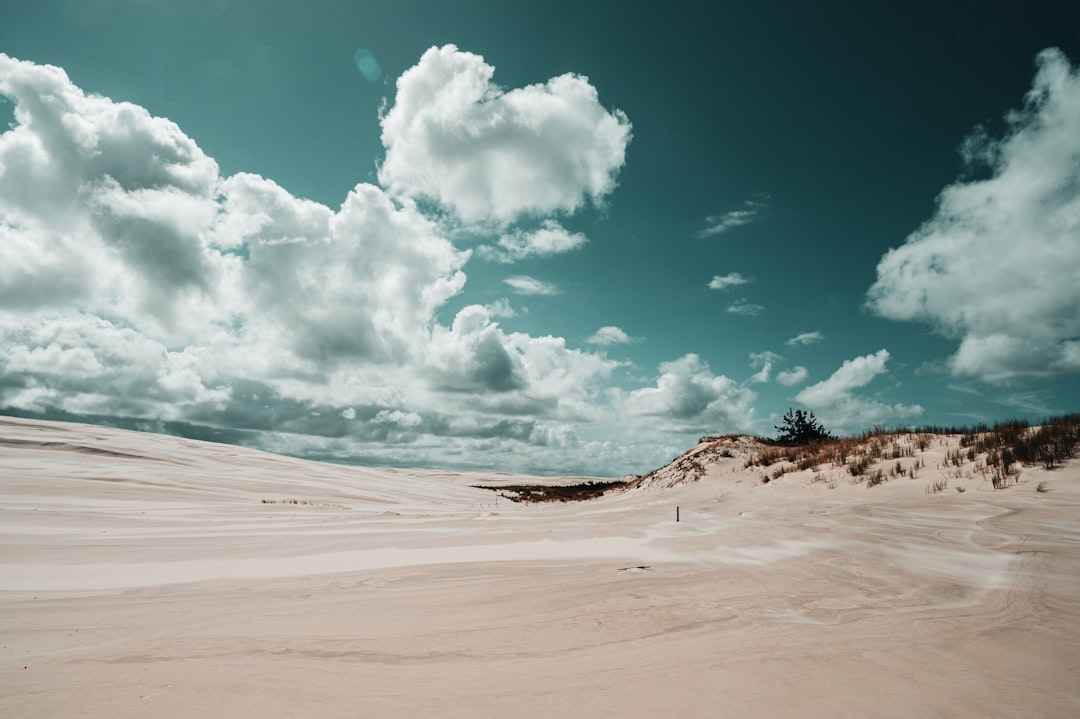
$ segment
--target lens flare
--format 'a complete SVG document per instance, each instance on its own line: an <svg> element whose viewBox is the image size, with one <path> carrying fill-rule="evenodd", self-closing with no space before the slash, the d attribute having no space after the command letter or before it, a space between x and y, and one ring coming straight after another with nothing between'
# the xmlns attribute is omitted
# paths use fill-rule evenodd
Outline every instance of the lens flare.
<svg viewBox="0 0 1080 719"><path fill-rule="evenodd" d="M354 62L363 77L370 82L377 82L381 77L381 69L378 62L372 53L364 48L360 48L354 54Z"/></svg>

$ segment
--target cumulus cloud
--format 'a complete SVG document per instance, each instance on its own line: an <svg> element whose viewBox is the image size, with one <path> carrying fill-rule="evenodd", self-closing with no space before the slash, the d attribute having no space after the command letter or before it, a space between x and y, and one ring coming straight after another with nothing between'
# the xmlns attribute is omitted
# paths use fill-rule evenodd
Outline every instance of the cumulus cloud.
<svg viewBox="0 0 1080 719"><path fill-rule="evenodd" d="M620 328L615 326L605 326L600 328L591 336L585 342L596 345L605 346L620 344L626 344L632 342L633 338Z"/></svg>
<svg viewBox="0 0 1080 719"><path fill-rule="evenodd" d="M749 200L744 203L744 208L717 215L711 215L706 218L706 227L698 232L698 237L702 239L727 232L738 227L749 224L761 218L766 208L766 204L761 201Z"/></svg>
<svg viewBox="0 0 1080 719"><path fill-rule="evenodd" d="M824 337L821 332L817 331L801 333L787 340L785 343L790 346L803 346L817 343L823 341Z"/></svg>
<svg viewBox="0 0 1080 719"><path fill-rule="evenodd" d="M529 231L518 229L501 237L496 246L482 246L477 250L481 256L499 262L510 263L532 256L544 257L567 252L580 248L588 242L583 233L571 233L556 221L548 219L544 221L539 229Z"/></svg>
<svg viewBox="0 0 1080 719"><path fill-rule="evenodd" d="M136 106L82 93L60 69L1 57L0 90L15 101L17 126L0 136L0 236L0 307L31 312L68 312L75 307L87 317L109 317L171 347L214 341L222 355L241 347L274 348L273 354L296 360L289 371L354 355L380 360L400 359L427 330L434 310L461 289L466 277L459 271L469 255L458 250L409 204L395 205L377 188L359 184L337 212L315 202L297 199L269 180L247 173L221 179L216 165L175 125ZM239 375L268 353L239 351L233 357Z"/></svg>
<svg viewBox="0 0 1080 719"><path fill-rule="evenodd" d="M202 349L193 346L172 352L162 343L129 328L118 327L106 319L76 314L64 316L41 316L23 321L5 316L0 327L0 364L10 384L0 390L0 404L17 409L39 412L51 408L82 414L108 414L120 411L135 416L148 416L168 420L178 419L200 406L219 409L232 398L231 387L216 383L214 373L207 365Z"/></svg>
<svg viewBox="0 0 1080 719"><path fill-rule="evenodd" d="M509 318L517 316L517 310L511 304L507 298L500 298L485 306L489 316L497 318Z"/></svg>
<svg viewBox="0 0 1080 719"><path fill-rule="evenodd" d="M371 184L356 185L337 209L294 196L269 179L245 173L222 177L216 163L173 123L132 105L84 93L59 69L0 56L0 93L15 101L15 125L0 137L0 408L74 418L91 416L197 428L217 427L276 451L349 452L363 456L398 456L389 447L412 445L411 461L452 462L443 451L494 451L533 445L528 461L539 462L539 447L560 449L564 466L575 461L574 427L596 420L604 383L619 364L601 355L568 348L564 339L505 332L495 320L515 313L507 300L464 307L446 327L437 314L463 288L469 252L457 249L407 195L394 198ZM566 249L576 241L551 237L525 239L516 251L537 254ZM553 292L552 286L524 277L511 284L520 291ZM357 451L357 442L380 448ZM575 96L549 92L571 103ZM541 226L557 235L560 225Z"/></svg>
<svg viewBox="0 0 1080 719"><path fill-rule="evenodd" d="M0 54L0 93L14 101L16 126L0 135L0 291L0 305L30 311L46 307L65 307L74 302L100 304L103 297L122 291L124 300L111 302L121 315L138 313L145 322L179 332L184 308L217 314L207 300L213 275L221 269L201 235L214 219L218 166L171 122L152 117L143 108L83 94L59 68L25 63Z"/></svg>
<svg viewBox="0 0 1080 719"><path fill-rule="evenodd" d="M377 188L363 183L351 191L337 213L325 214L325 223L297 224L296 216L316 203L295 199L267 179L238 174L223 183L229 219L236 218L250 256L244 267L242 292L250 307L249 331L273 339L286 330L279 343L291 348L297 357L322 364L358 358L380 362L408 360L414 346L424 340L436 309L462 289L466 276L459 270L469 254L457 251L412 205L396 206Z"/></svg>
<svg viewBox="0 0 1080 719"><path fill-rule="evenodd" d="M751 302L746 298L741 298L734 303L726 308L725 312L741 316L756 316L765 310L764 306Z"/></svg>
<svg viewBox="0 0 1080 719"><path fill-rule="evenodd" d="M518 275L503 279L504 283L520 294L531 295L553 295L558 294L558 288L554 285L526 275Z"/></svg>
<svg viewBox="0 0 1080 719"><path fill-rule="evenodd" d="M390 193L370 184L357 185L337 208L296 197L268 178L252 174L221 175L217 164L174 124L137 106L83 93L61 70L0 56L0 92L14 101L16 123L0 139L0 409L74 419L91 418L252 444L274 451L381 464L489 467L496 461L511 470L564 473L649 470L682 451L698 432L753 431L755 394L691 355L660 364L657 375L633 392L611 386L613 373L626 365L600 353L574 349L562 338L508 331L499 322L516 314L507 299L466 306L440 319L463 289L469 252L456 248L404 185ZM567 211L610 190L630 133L626 119L583 102L581 78L568 77L521 93L492 91L445 130L465 133L461 151L489 143L468 172L494 183L474 206L465 195L434 195L468 219L501 222L548 210ZM517 259L570 251L585 241L556 223L539 221L534 232L506 231L498 250ZM555 189L530 202L501 184L505 167L495 159L532 163L533 151L551 161L531 170ZM478 117L495 117L507 138L524 138L523 118L534 117L539 128L529 151L507 151L498 132L464 130ZM592 106L596 143L624 134L610 161L582 149L582 118ZM601 327L588 341L599 348L634 340L621 327ZM553 285L520 274L506 283L520 293L556 293ZM569 131L569 146L548 143L559 111ZM510 110L557 100L563 104L535 115ZM420 95L399 92L398 105ZM571 157L583 164L562 169Z"/></svg>
<svg viewBox="0 0 1080 719"><path fill-rule="evenodd" d="M731 431L744 430L752 426L753 408L756 394L723 375L714 375L707 363L695 354L688 354L676 360L662 363L659 367L660 374L654 386L634 390L626 396L626 409L633 414L660 418L683 431Z"/></svg>
<svg viewBox="0 0 1080 719"><path fill-rule="evenodd" d="M508 392L526 386L520 359L505 346L503 334L496 323L492 322L486 309L478 305L473 305L460 310L449 329L436 327L429 350L432 358L431 362L438 388L470 392Z"/></svg>
<svg viewBox="0 0 1080 719"><path fill-rule="evenodd" d="M750 280L739 273L731 273L722 276L720 275L714 276L708 284L708 288L716 290L725 290L737 286L747 284Z"/></svg>
<svg viewBox="0 0 1080 719"><path fill-rule="evenodd" d="M1038 54L1038 70L1023 109L1006 115L1010 130L998 140L978 131L963 144L963 154L971 165L989 165L990 178L957 182L942 190L934 216L879 261L876 281L868 292L868 307L889 319L929 322L949 337L959 338L959 347L950 360L952 373L993 382L1080 372L1080 218L1080 73L1059 50L1051 49Z"/></svg>
<svg viewBox="0 0 1080 719"><path fill-rule="evenodd" d="M855 391L868 385L877 377L887 372L886 364L890 356L888 350L882 349L875 353L845 361L829 378L804 389L795 396L797 401L815 411L830 427L840 430L851 431L859 428L922 415L924 410L920 405L886 404L876 400L857 395Z"/></svg>
<svg viewBox="0 0 1080 719"><path fill-rule="evenodd" d="M797 366L791 370L778 372L776 378L777 382L785 386L795 386L805 381L809 374L807 368L801 366Z"/></svg>
<svg viewBox="0 0 1080 719"><path fill-rule="evenodd" d="M493 222L505 225L523 216L575 211L587 201L599 202L613 189L631 136L631 124L623 112L604 110L595 89L583 75L565 74L543 83L506 91L493 84L494 68L478 55L447 45L426 50L418 64L400 76L394 103L382 118L382 140L387 152L378 174L381 183L393 196L428 197L450 207L466 222Z"/></svg>

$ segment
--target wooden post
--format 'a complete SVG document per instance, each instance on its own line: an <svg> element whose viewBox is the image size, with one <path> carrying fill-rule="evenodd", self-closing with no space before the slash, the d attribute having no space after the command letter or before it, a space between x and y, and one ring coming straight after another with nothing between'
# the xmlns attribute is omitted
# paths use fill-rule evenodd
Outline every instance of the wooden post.
<svg viewBox="0 0 1080 719"><path fill-rule="evenodd" d="M679 506L677 506L676 509L676 521L679 522L680 520L680 515Z"/></svg>

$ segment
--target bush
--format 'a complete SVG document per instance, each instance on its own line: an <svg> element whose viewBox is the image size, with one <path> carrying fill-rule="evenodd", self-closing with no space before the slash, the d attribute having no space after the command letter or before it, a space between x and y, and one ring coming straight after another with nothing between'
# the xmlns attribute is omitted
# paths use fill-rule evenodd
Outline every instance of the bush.
<svg viewBox="0 0 1080 719"><path fill-rule="evenodd" d="M773 427L781 434L774 440L777 444L789 446L798 446L820 441L824 441L833 439L832 435L819 423L812 412L808 413L802 410L793 410L789 408L783 419L782 425Z"/></svg>

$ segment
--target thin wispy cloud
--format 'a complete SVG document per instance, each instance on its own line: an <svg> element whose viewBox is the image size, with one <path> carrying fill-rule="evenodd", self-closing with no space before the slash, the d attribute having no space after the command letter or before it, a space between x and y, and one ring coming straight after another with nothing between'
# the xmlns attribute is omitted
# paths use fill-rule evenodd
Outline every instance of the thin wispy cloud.
<svg viewBox="0 0 1080 719"><path fill-rule="evenodd" d="M803 346L817 343L823 341L824 337L822 333L817 331L813 331L799 334L787 340L785 344L789 346Z"/></svg>
<svg viewBox="0 0 1080 719"><path fill-rule="evenodd" d="M503 282L513 289L516 293L527 295L541 295L548 296L558 294L559 290L555 285L526 275L518 275L504 279Z"/></svg>
<svg viewBox="0 0 1080 719"><path fill-rule="evenodd" d="M731 314L750 317L759 315L765 310L764 306L750 302L747 298L742 298L731 305L727 307L725 311Z"/></svg>
<svg viewBox="0 0 1080 719"><path fill-rule="evenodd" d="M738 286L748 284L750 280L741 274L733 272L726 275L720 275L714 276L708 284L708 289L719 290L726 290Z"/></svg>
<svg viewBox="0 0 1080 719"><path fill-rule="evenodd" d="M725 233L733 229L749 224L758 220L762 217L767 207L765 201L747 200L741 209L730 211L726 213L711 215L706 218L706 227L698 232L698 237L702 239Z"/></svg>

